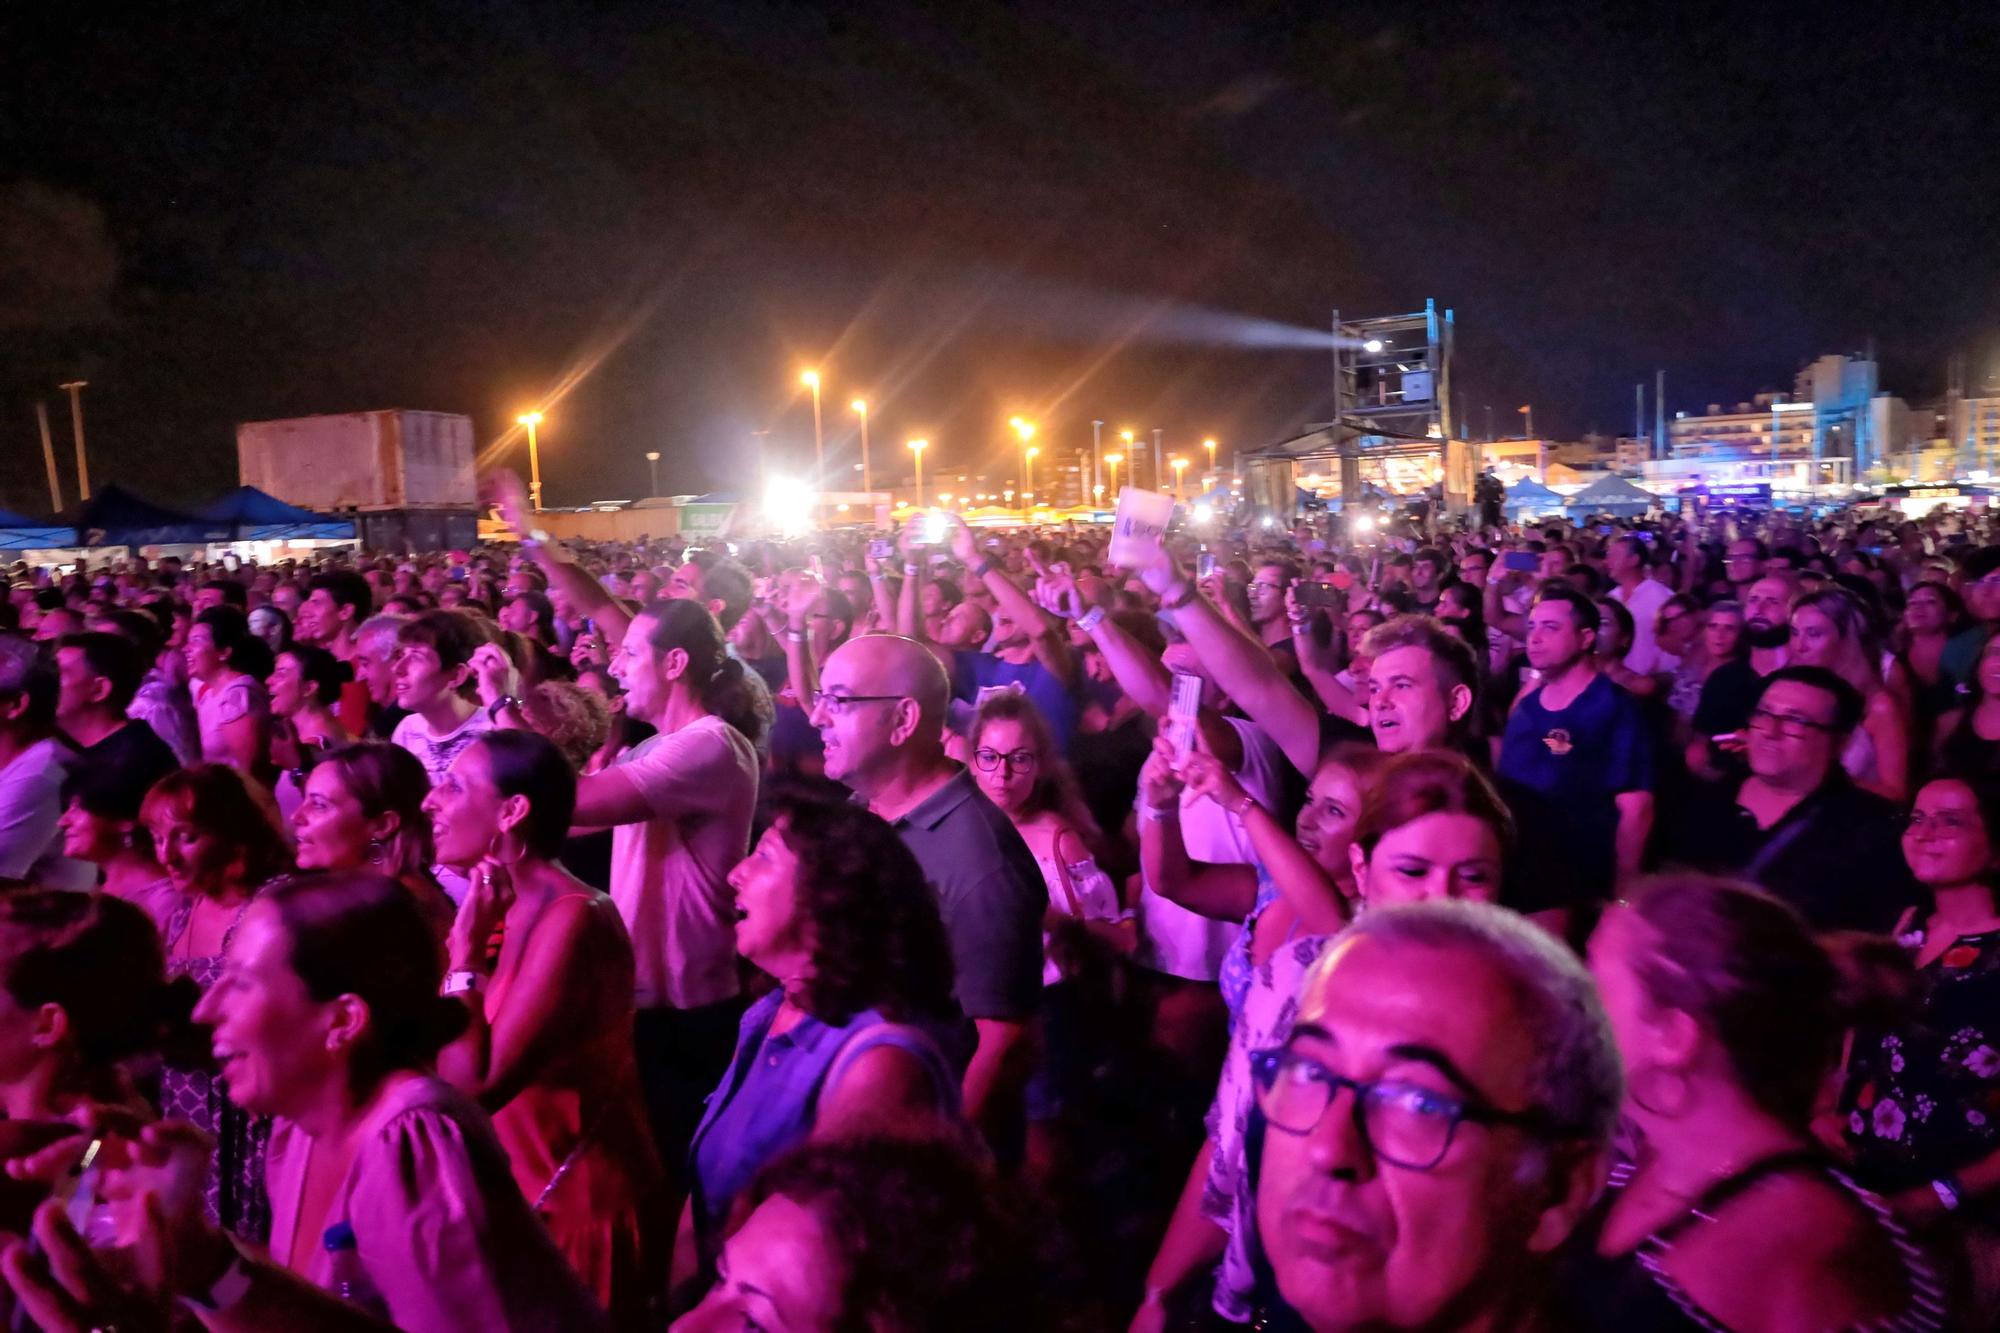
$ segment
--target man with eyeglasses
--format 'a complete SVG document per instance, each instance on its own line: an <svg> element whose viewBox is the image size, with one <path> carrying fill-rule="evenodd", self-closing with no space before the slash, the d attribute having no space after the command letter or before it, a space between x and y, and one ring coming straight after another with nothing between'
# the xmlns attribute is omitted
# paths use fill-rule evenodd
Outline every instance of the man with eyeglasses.
<svg viewBox="0 0 2000 1333"><path fill-rule="evenodd" d="M965 1110L1003 1152L1019 1143L1029 1051L1028 1028L1040 1003L1042 972L1041 924L1047 908L1046 884L1031 854L1010 820L981 793L969 772L946 756L943 739L950 694L944 668L929 649L912 639L878 634L850 640L831 654L822 669L810 719L823 737L825 776L844 784L898 830L937 894L955 965L957 1000L976 1030L977 1042L964 1076Z"/></svg>
<svg viewBox="0 0 2000 1333"><path fill-rule="evenodd" d="M1840 762L1842 750L1863 714L1863 699L1850 683L1825 668L1791 665L1768 676L1753 706L1743 738L1749 776L1705 786L1690 804L1686 829L1671 847L1673 858L1700 869L1741 876L1795 905L1817 928L1887 931L1915 890L1900 847L1896 807L1851 783Z"/></svg>
<svg viewBox="0 0 2000 1333"><path fill-rule="evenodd" d="M1505 909L1466 901L1435 901L1370 910L1315 964L1303 983L1296 1022L1284 1047L1252 1056L1262 1134L1253 1120L1257 1238L1274 1280L1271 1327L1293 1327L1287 1315L1318 1333L1355 1329L1481 1329L1542 1327L1554 1305L1553 1255L1581 1221L1602 1185L1622 1091L1619 1058L1606 1015L1582 963L1556 939Z"/></svg>

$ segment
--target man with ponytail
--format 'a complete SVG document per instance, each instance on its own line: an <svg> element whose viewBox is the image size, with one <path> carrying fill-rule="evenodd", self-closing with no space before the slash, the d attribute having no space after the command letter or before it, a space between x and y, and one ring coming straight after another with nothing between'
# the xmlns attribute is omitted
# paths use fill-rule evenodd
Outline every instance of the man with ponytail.
<svg viewBox="0 0 2000 1333"><path fill-rule="evenodd" d="M574 822L583 829L614 826L610 889L631 937L636 963L636 1048L662 1161L675 1167L683 1160L706 1094L716 1085L732 1054L741 1010L734 938L735 906L726 875L747 853L758 788L758 744L770 722L769 696L752 686L742 663L727 652L722 626L706 607L692 600L659 600L634 617L619 641L609 669L625 690L625 713L654 727L657 733L609 768L581 779Z"/></svg>

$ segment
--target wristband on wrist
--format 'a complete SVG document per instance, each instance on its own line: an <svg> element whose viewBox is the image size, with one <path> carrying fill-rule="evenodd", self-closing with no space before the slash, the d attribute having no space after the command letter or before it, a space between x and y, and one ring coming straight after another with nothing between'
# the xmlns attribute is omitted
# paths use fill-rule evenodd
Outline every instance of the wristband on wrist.
<svg viewBox="0 0 2000 1333"><path fill-rule="evenodd" d="M1185 607L1194 600L1198 593L1197 585L1192 580L1184 580L1178 593L1169 592L1162 600L1162 606L1167 609L1175 610Z"/></svg>
<svg viewBox="0 0 2000 1333"><path fill-rule="evenodd" d="M903 567L904 573L906 577L915 577L921 572L921 566L915 562L906 562Z"/></svg>
<svg viewBox="0 0 2000 1333"><path fill-rule="evenodd" d="M1246 792L1241 798L1230 807L1230 812L1240 820L1246 816L1250 809L1258 804L1255 797Z"/></svg>
<svg viewBox="0 0 2000 1333"><path fill-rule="evenodd" d="M484 975L471 969L458 969L449 972L445 975L440 991L441 996L449 997L467 993L478 994L483 992L485 981Z"/></svg>
<svg viewBox="0 0 2000 1333"><path fill-rule="evenodd" d="M217 1314L230 1309L240 1303L248 1294L254 1283L254 1275L240 1251L230 1244L231 1259L220 1275L201 1293L182 1293L180 1301L198 1313Z"/></svg>
<svg viewBox="0 0 2000 1333"><path fill-rule="evenodd" d="M1099 627L1106 617L1106 612L1102 606L1093 606L1076 619L1076 625L1087 634L1092 633Z"/></svg>
<svg viewBox="0 0 2000 1333"><path fill-rule="evenodd" d="M1176 819L1179 813L1179 804L1158 806L1142 803L1137 808L1141 821L1158 823Z"/></svg>
<svg viewBox="0 0 2000 1333"><path fill-rule="evenodd" d="M511 709L519 712L521 705L521 700L516 696L510 694L502 696L489 705L486 711L489 721L497 724L499 713Z"/></svg>
<svg viewBox="0 0 2000 1333"><path fill-rule="evenodd" d="M974 576L982 578L994 569L993 561L983 556L979 561L970 567L970 571Z"/></svg>
<svg viewBox="0 0 2000 1333"><path fill-rule="evenodd" d="M787 642L801 644L805 643L808 638L807 630L788 628L784 632L784 638Z"/></svg>

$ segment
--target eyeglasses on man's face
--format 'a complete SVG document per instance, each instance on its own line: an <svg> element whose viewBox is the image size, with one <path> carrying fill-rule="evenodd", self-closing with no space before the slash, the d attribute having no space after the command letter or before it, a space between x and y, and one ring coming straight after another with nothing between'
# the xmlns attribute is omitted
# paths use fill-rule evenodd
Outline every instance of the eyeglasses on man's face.
<svg viewBox="0 0 2000 1333"><path fill-rule="evenodd" d="M1356 1129L1375 1157L1392 1165L1418 1172L1433 1169L1446 1156L1459 1124L1514 1125L1549 1136L1560 1132L1546 1116L1536 1112L1508 1112L1403 1080L1356 1080L1334 1073L1318 1060L1290 1048L1252 1052L1250 1061L1259 1107L1270 1127L1297 1136L1316 1130L1342 1088L1354 1092L1352 1113Z"/></svg>
<svg viewBox="0 0 2000 1333"><path fill-rule="evenodd" d="M1034 770L1038 761L1035 753L1026 748L1004 753L986 747L981 747L974 751L974 762L981 772L994 772L1004 764L1008 772L1025 772Z"/></svg>
<svg viewBox="0 0 2000 1333"><path fill-rule="evenodd" d="M815 709L823 708L831 714L844 714L857 704L875 702L897 701L909 696L894 694L855 694L844 691L816 690L813 696L813 705Z"/></svg>
<svg viewBox="0 0 2000 1333"><path fill-rule="evenodd" d="M1831 723L1823 722L1794 713L1774 711L1761 705L1752 710L1748 724L1753 728L1767 728L1789 738L1800 738L1812 733L1832 734L1836 729Z"/></svg>

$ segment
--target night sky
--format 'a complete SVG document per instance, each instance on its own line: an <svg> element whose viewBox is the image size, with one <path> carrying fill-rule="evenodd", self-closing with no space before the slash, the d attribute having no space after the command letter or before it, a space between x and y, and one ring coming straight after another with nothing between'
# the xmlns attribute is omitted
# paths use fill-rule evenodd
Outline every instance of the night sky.
<svg viewBox="0 0 2000 1333"><path fill-rule="evenodd" d="M812 425L798 370L824 369L829 441L854 455L850 397L875 402L875 457L905 463L904 438L931 437L930 475L1013 477L1005 418L1033 416L1049 449L1088 447L1090 420L1167 431L1168 450L1267 443L1326 409L1327 353L1202 344L1203 310L1323 328L1334 306L1352 317L1452 306L1460 324L1458 383L1478 433L1489 403L1504 434L1528 401L1545 435L1631 429L1633 383L1667 369L1669 407L1688 410L1781 386L1812 355L1878 345L1886 386L1917 400L1941 392L1947 356L2000 357L2000 161L1989 107L2000 51L1994 6L1929 6L1913 21L1888 6L1615 5L1059 4L540 4L273 5L9 6L0 28L0 505L47 508L32 403L47 398L66 460L68 417L58 381L83 376L94 476L188 503L235 484L235 421L395 406L468 412L484 445L541 403L547 501L563 505L643 492L650 448L670 493L743 486L754 473L754 431L768 428L775 461L809 459Z"/></svg>

